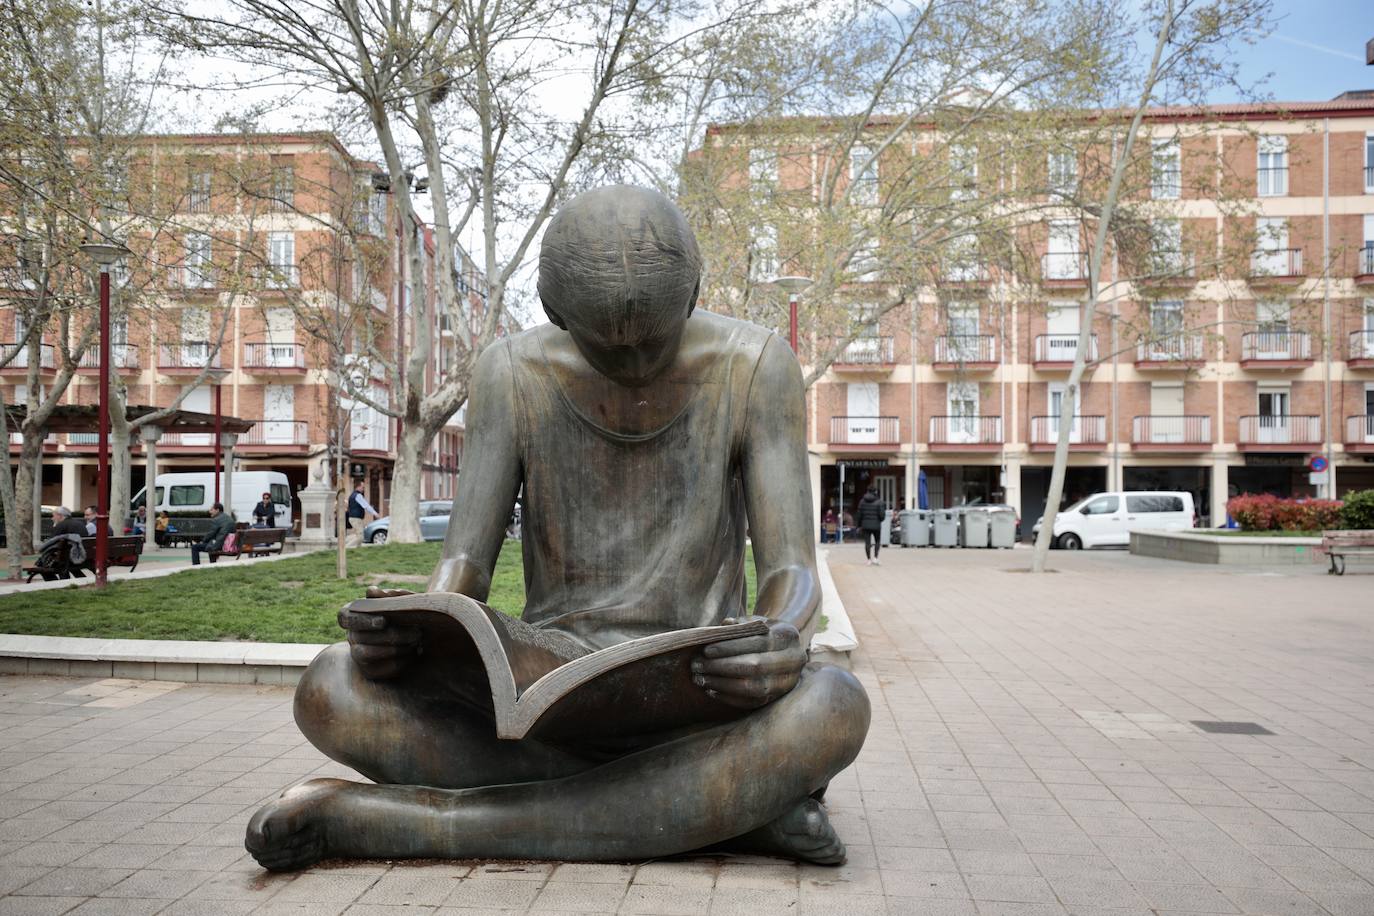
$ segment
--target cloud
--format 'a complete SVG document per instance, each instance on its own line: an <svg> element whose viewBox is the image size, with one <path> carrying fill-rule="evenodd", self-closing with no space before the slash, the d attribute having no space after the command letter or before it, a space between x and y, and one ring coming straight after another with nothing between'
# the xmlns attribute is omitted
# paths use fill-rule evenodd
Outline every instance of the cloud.
<svg viewBox="0 0 1374 916"><path fill-rule="evenodd" d="M1355 61L1359 63L1364 63L1364 59L1356 54L1276 33L1269 36L1275 39L1293 45L1324 53L1330 55Z"/></svg>

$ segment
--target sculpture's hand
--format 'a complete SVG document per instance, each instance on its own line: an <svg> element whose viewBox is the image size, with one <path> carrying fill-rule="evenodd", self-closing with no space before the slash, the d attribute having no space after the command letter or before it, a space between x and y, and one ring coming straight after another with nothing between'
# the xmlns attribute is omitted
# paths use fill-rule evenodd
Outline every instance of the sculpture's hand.
<svg viewBox="0 0 1374 916"><path fill-rule="evenodd" d="M379 680L397 677L421 652L419 628L391 624L382 615L354 613L346 610L339 613L339 623L348 633L351 656L365 677ZM370 587L365 595L369 598L396 597L413 593L403 589L384 589Z"/></svg>
<svg viewBox="0 0 1374 916"><path fill-rule="evenodd" d="M797 629L789 623L769 619L769 631L766 635L729 640L709 645L692 665L695 680L710 696L726 704L743 708L758 708L781 697L794 688L807 661L807 654L803 647ZM722 623L731 624L738 621L730 617Z"/></svg>

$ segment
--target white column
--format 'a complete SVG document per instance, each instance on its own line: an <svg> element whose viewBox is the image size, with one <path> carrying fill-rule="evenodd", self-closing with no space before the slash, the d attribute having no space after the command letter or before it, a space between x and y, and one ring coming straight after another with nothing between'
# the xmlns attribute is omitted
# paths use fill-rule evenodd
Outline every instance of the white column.
<svg viewBox="0 0 1374 916"><path fill-rule="evenodd" d="M1223 527L1226 522L1226 507L1228 496L1229 476L1226 458L1216 457L1214 461L1211 474L1210 521L1212 527Z"/></svg>
<svg viewBox="0 0 1374 916"><path fill-rule="evenodd" d="M162 428L155 425L148 425L141 428L141 436L145 449L145 504L146 509L145 526L145 552L153 550L156 544L155 538L157 509L156 504L156 493L157 465L156 445L162 433Z"/></svg>
<svg viewBox="0 0 1374 916"><path fill-rule="evenodd" d="M223 489L222 500L225 506L225 511L233 519L233 481L234 449L237 439L237 433L221 433L219 444L223 452L222 458L223 470Z"/></svg>
<svg viewBox="0 0 1374 916"><path fill-rule="evenodd" d="M822 499L823 495L821 491L821 458L813 452L808 452L808 460L813 518L812 535L814 539L819 537Z"/></svg>
<svg viewBox="0 0 1374 916"><path fill-rule="evenodd" d="M1022 516L1021 499L1021 464L1020 457L1008 455L1005 460L1004 466L1005 482L1004 489L1006 502L1015 508L1018 516Z"/></svg>
<svg viewBox="0 0 1374 916"><path fill-rule="evenodd" d="M69 457L62 460L62 477L60 504L75 510L80 500L80 469L75 459Z"/></svg>

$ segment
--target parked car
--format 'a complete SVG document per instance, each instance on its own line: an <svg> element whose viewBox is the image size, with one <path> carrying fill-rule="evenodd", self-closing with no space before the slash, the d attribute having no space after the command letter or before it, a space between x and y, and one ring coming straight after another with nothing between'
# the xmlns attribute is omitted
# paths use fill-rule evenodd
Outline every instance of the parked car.
<svg viewBox="0 0 1374 916"><path fill-rule="evenodd" d="M1119 491L1093 494L1059 512L1055 520L1052 545L1064 549L1075 549L1114 546L1128 546L1130 531L1143 529L1170 530L1194 528L1196 520L1192 493L1182 491ZM1043 523L1043 517L1033 527L1037 535Z"/></svg>
<svg viewBox="0 0 1374 916"><path fill-rule="evenodd" d="M447 532L452 505L452 500L426 500L419 503L419 522L422 539L428 541L444 540ZM384 544L388 541L390 516L377 518L363 529L363 539L364 543Z"/></svg>

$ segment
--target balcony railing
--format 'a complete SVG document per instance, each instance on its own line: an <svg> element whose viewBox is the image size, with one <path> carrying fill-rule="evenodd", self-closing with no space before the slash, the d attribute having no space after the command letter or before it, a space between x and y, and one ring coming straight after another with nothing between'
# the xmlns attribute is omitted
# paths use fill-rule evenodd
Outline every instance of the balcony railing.
<svg viewBox="0 0 1374 916"><path fill-rule="evenodd" d="M1283 331L1261 331L1242 334L1242 361L1275 362L1308 361L1312 360L1310 335L1305 332Z"/></svg>
<svg viewBox="0 0 1374 916"><path fill-rule="evenodd" d="M865 445L896 444L900 442L900 425L899 418L894 416L832 416L831 421L829 442L833 445Z"/></svg>
<svg viewBox="0 0 1374 916"><path fill-rule="evenodd" d="M198 289L214 289L216 285L216 271L211 265L198 266L178 264L168 267L168 283L169 287L191 290Z"/></svg>
<svg viewBox="0 0 1374 916"><path fill-rule="evenodd" d="M1072 363L1076 357L1079 345L1079 334L1050 334L1036 336L1034 344L1034 363ZM1098 358L1096 335L1091 335L1086 358L1087 362L1094 362Z"/></svg>
<svg viewBox="0 0 1374 916"><path fill-rule="evenodd" d="M245 343L244 368L248 370L261 369L305 369L304 346L296 343Z"/></svg>
<svg viewBox="0 0 1374 916"><path fill-rule="evenodd" d="M1132 443L1136 445L1210 445L1212 441L1211 432L1211 417L1206 415L1149 415L1133 417Z"/></svg>
<svg viewBox="0 0 1374 916"><path fill-rule="evenodd" d="M856 338L849 343L835 361L836 365L861 366L870 366L891 365L894 360L894 342L891 336L866 336Z"/></svg>
<svg viewBox="0 0 1374 916"><path fill-rule="evenodd" d="M987 282L990 278L989 270L985 265L977 263L959 262L945 264L941 278L946 283L978 283Z"/></svg>
<svg viewBox="0 0 1374 916"><path fill-rule="evenodd" d="M66 443L70 446L94 446L98 444L99 440L99 433L69 433L65 435Z"/></svg>
<svg viewBox="0 0 1374 916"><path fill-rule="evenodd" d="M262 269L262 282L267 289L295 289L300 287L300 273L298 265L290 264L274 265Z"/></svg>
<svg viewBox="0 0 1374 916"><path fill-rule="evenodd" d="M1321 443L1321 417L1308 415L1257 415L1259 416L1240 416L1238 442L1243 445L1305 445Z"/></svg>
<svg viewBox="0 0 1374 916"><path fill-rule="evenodd" d="M1374 329L1356 330L1350 334L1348 356L1348 360L1374 360Z"/></svg>
<svg viewBox="0 0 1374 916"><path fill-rule="evenodd" d="M1000 416L934 416L930 418L929 439L930 444L945 444L994 445L1003 443L1002 420Z"/></svg>
<svg viewBox="0 0 1374 916"><path fill-rule="evenodd" d="M1356 273L1357 277L1365 278L1374 276L1374 242L1367 242L1364 246L1357 251L1357 266Z"/></svg>
<svg viewBox="0 0 1374 916"><path fill-rule="evenodd" d="M0 361L12 356L4 366L4 370L26 370L29 366L29 351L26 343L0 343ZM54 359L54 349L52 345L39 344L39 360L38 364L40 369L53 369L55 364Z"/></svg>
<svg viewBox="0 0 1374 916"><path fill-rule="evenodd" d="M1299 248L1262 248L1254 250L1251 256L1250 275L1252 279L1275 278L1296 278L1305 276L1303 262L1303 250Z"/></svg>
<svg viewBox="0 0 1374 916"><path fill-rule="evenodd" d="M125 344L112 344L110 349L111 363L116 369L138 369L140 365L139 352L137 345ZM99 370L100 350L99 345L91 345L82 353L78 364L81 369Z"/></svg>
<svg viewBox="0 0 1374 916"><path fill-rule="evenodd" d="M1258 196L1283 196L1287 194L1288 182L1288 167L1284 166L1262 167L1257 169Z"/></svg>
<svg viewBox="0 0 1374 916"><path fill-rule="evenodd" d="M934 362L938 364L993 363L997 361L997 338L993 335L980 335L956 334L937 337L935 343Z"/></svg>
<svg viewBox="0 0 1374 916"><path fill-rule="evenodd" d="M1106 417L1099 415L1080 415L1061 422L1069 423L1069 444L1097 445L1106 443ZM1046 445L1055 445L1059 441L1061 417L1057 415L1031 417L1030 438L1031 444Z"/></svg>
<svg viewBox="0 0 1374 916"><path fill-rule="evenodd" d="M1140 343L1137 348L1136 363L1160 362L1199 362L1204 360L1204 337L1199 334L1177 334Z"/></svg>
<svg viewBox="0 0 1374 916"><path fill-rule="evenodd" d="M1358 415L1348 417L1345 444L1350 445L1374 445L1374 415Z"/></svg>
<svg viewBox="0 0 1374 916"><path fill-rule="evenodd" d="M1047 281L1073 281L1087 279L1087 252L1075 251L1077 252L1052 252L1042 255L1042 278Z"/></svg>
<svg viewBox="0 0 1374 916"><path fill-rule="evenodd" d="M200 341L184 341L180 344L161 345L159 349L159 368L165 370L196 370L207 367L217 369L221 367L221 356L218 350L211 352L210 342Z"/></svg>
<svg viewBox="0 0 1374 916"><path fill-rule="evenodd" d="M284 445L301 446L309 444L307 421L259 420L244 434L240 436L237 442L238 446L263 446Z"/></svg>
<svg viewBox="0 0 1374 916"><path fill-rule="evenodd" d="M1177 250L1154 250L1148 255L1143 266L1147 275L1139 279L1143 282L1153 282L1158 283L1179 280L1192 280L1196 272L1194 256L1192 252Z"/></svg>
<svg viewBox="0 0 1374 916"><path fill-rule="evenodd" d="M214 437L212 433L181 433L165 433L158 438L157 447L197 447L207 449L212 449Z"/></svg>

